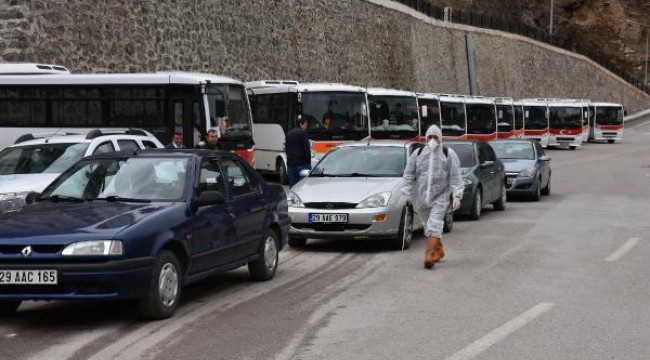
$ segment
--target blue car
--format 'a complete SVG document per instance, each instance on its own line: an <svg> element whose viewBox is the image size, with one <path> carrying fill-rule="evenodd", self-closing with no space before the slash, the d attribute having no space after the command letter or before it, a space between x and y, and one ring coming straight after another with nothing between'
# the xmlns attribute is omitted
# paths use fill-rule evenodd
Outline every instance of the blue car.
<svg viewBox="0 0 650 360"><path fill-rule="evenodd" d="M226 152L203 150L144 150L97 155L83 159L60 176L39 195L32 192L28 198L29 205L19 211L0 215L0 314L14 313L23 300L102 300L124 298L137 299L140 311L145 318L161 319L171 317L179 303L182 287L220 272L246 265L253 280L270 280L278 267L278 253L288 242L289 220L286 194L281 186L268 184L247 163L237 156Z"/></svg>
<svg viewBox="0 0 650 360"><path fill-rule="evenodd" d="M550 195L551 189L551 174L550 157L546 155L541 145L536 141L528 139L505 139L501 140L494 140L490 142L497 156L504 163L507 179L507 195L521 195L526 196L535 201L539 201L541 195Z"/></svg>

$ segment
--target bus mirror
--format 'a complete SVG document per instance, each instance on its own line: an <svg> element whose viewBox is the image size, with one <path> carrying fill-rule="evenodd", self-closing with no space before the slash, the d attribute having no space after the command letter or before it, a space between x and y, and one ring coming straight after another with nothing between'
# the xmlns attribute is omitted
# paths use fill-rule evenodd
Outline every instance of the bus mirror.
<svg viewBox="0 0 650 360"><path fill-rule="evenodd" d="M525 113L525 118L529 118L529 110L526 110Z"/></svg>
<svg viewBox="0 0 650 360"><path fill-rule="evenodd" d="M215 100L215 116L218 117L224 117L226 116L225 111L225 102L222 100Z"/></svg>
<svg viewBox="0 0 650 360"><path fill-rule="evenodd" d="M362 104L361 107L362 111L362 115L365 116L367 116L367 108L366 104Z"/></svg>
<svg viewBox="0 0 650 360"><path fill-rule="evenodd" d="M503 119L503 110L499 110L498 113L498 119Z"/></svg>
<svg viewBox="0 0 650 360"><path fill-rule="evenodd" d="M422 105L424 106L421 106L421 116L424 117L428 117L428 109L426 105Z"/></svg>

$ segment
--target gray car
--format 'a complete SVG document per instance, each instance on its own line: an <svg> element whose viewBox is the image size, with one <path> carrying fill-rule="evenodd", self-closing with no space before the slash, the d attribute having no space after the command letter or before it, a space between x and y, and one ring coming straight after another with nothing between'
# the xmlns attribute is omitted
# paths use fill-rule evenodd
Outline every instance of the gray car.
<svg viewBox="0 0 650 360"><path fill-rule="evenodd" d="M495 140L490 142L497 156L504 164L507 177L507 193L509 196L514 195L523 195L527 196L534 201L540 200L540 195L550 195L551 189L551 176L550 157L545 154L544 150L538 142L528 139L506 139L502 140Z"/></svg>
<svg viewBox="0 0 650 360"><path fill-rule="evenodd" d="M374 140L369 142L344 143L329 151L310 173L291 189L288 198L291 221L289 245L294 247L303 246L308 238L332 239L392 239L396 248L408 248L411 243L413 230L422 226L420 219L415 215L411 206L405 206L402 192L403 182L402 177L408 155L423 145L417 142L389 140ZM452 229L453 216L450 208L445 227L446 232Z"/></svg>

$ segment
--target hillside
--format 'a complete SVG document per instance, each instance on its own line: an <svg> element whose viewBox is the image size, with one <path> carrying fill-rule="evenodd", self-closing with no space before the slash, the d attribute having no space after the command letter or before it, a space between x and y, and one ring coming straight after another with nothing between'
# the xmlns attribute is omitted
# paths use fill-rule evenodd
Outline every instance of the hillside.
<svg viewBox="0 0 650 360"><path fill-rule="evenodd" d="M645 71L647 25L650 25L650 1L646 0L554 0L554 16L553 31L554 35L568 38L577 43L581 43L595 50L615 63L643 80ZM450 7L485 14L492 17L501 18L520 22L543 31L549 31L550 4L551 0L432 0L424 0L434 5Z"/></svg>

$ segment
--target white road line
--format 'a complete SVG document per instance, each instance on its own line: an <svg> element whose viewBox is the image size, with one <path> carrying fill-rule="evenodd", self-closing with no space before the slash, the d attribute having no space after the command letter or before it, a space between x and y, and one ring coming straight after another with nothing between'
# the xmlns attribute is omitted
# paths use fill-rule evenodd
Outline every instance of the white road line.
<svg viewBox="0 0 650 360"><path fill-rule="evenodd" d="M502 326L494 330L485 336L478 340L446 359L447 360L467 360L472 359L518 330L522 328L555 306L553 303L540 303L532 308L506 323Z"/></svg>
<svg viewBox="0 0 650 360"><path fill-rule="evenodd" d="M650 124L650 121L645 121L647 122L644 122L640 124L638 124L632 127L632 129L636 129L637 128L645 125Z"/></svg>
<svg viewBox="0 0 650 360"><path fill-rule="evenodd" d="M613 253L606 258L605 261L611 262L619 260L631 250L640 240L640 238L636 237L630 239L618 249Z"/></svg>

